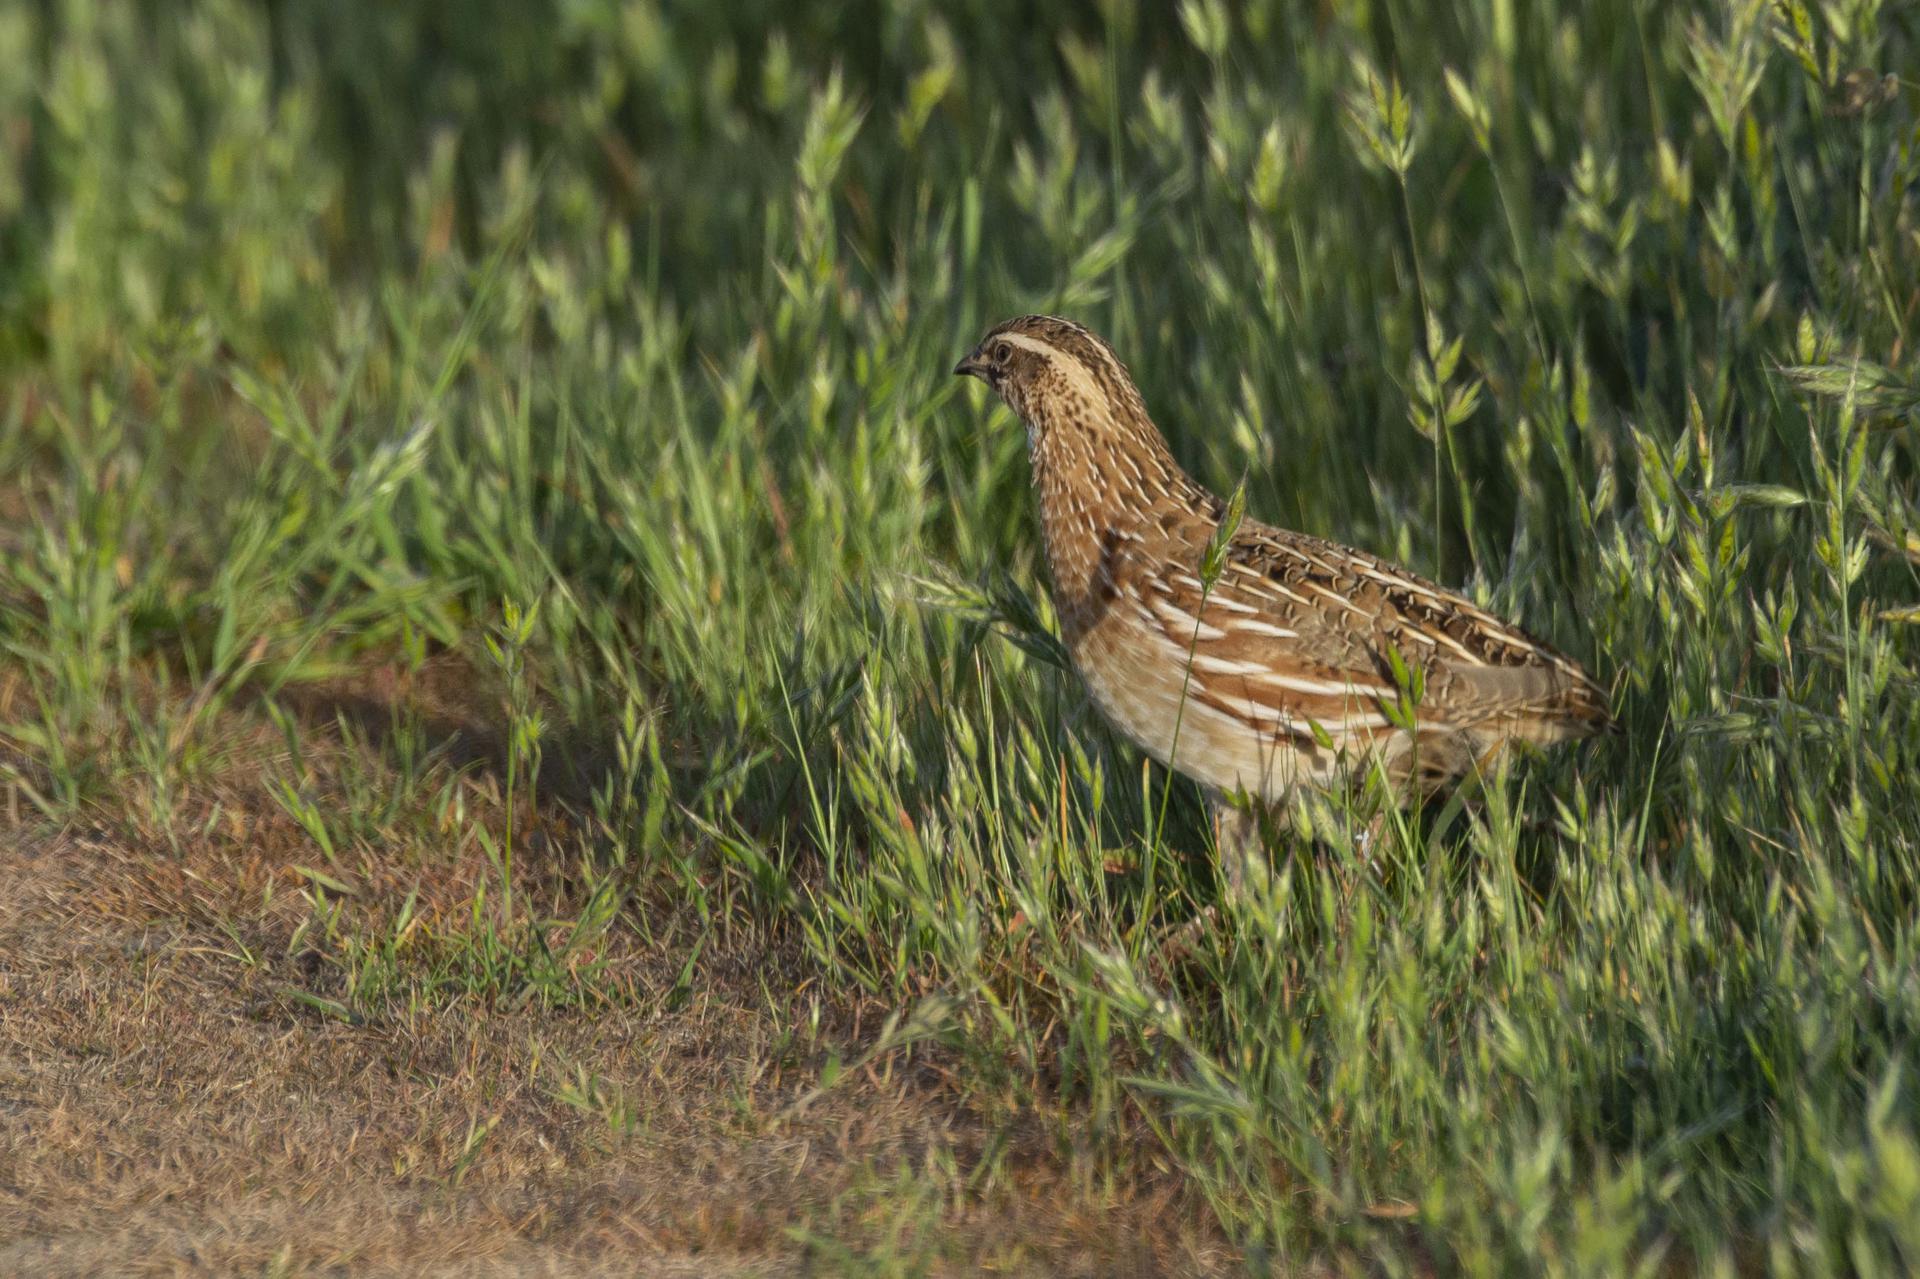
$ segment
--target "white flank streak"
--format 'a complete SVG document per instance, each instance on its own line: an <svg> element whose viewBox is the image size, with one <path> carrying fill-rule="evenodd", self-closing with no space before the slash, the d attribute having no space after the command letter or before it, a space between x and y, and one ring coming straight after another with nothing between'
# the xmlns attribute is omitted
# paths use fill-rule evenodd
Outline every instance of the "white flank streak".
<svg viewBox="0 0 1920 1279"><path fill-rule="evenodd" d="M1220 629L1202 622L1165 600L1155 600L1151 606L1171 633L1184 642L1196 636L1200 639L1211 640L1223 638L1226 633Z"/></svg>
<svg viewBox="0 0 1920 1279"><path fill-rule="evenodd" d="M1308 694L1346 698L1361 703L1367 703L1395 692L1392 688L1383 685L1348 682L1317 681L1270 673L1263 677L1263 682L1279 688Z"/></svg>
<svg viewBox="0 0 1920 1279"><path fill-rule="evenodd" d="M1250 720L1286 731L1308 728L1310 719L1290 710L1278 709L1249 700L1241 712ZM1320 727L1336 741L1369 729L1388 726L1392 722L1380 714L1350 714L1331 720L1319 720Z"/></svg>
<svg viewBox="0 0 1920 1279"><path fill-rule="evenodd" d="M1433 604L1443 607L1454 607L1442 594L1420 583L1401 575L1370 565L1362 565L1360 571L1365 575L1377 581L1396 587Z"/></svg>
<svg viewBox="0 0 1920 1279"><path fill-rule="evenodd" d="M1193 659L1194 669L1211 673L1232 676L1263 676L1271 669L1263 663L1225 659L1196 654Z"/></svg>
<svg viewBox="0 0 1920 1279"><path fill-rule="evenodd" d="M1319 727L1337 742L1368 730L1392 726L1392 721L1383 715L1375 713L1345 714L1336 719L1318 721ZM1283 730L1308 727L1309 719L1289 710L1276 709L1250 700L1241 711L1249 720L1278 727ZM1455 726L1441 721L1418 720L1417 727L1423 732L1452 732Z"/></svg>
<svg viewBox="0 0 1920 1279"><path fill-rule="evenodd" d="M1255 620L1235 620L1228 625L1231 632L1266 636L1278 639L1288 639L1297 638L1297 632ZM1239 611L1252 612L1255 610L1243 608Z"/></svg>
<svg viewBox="0 0 1920 1279"><path fill-rule="evenodd" d="M1282 548L1297 559L1309 565L1317 568L1331 575L1336 575L1334 568L1312 553L1296 545L1289 543L1282 543Z"/></svg>
<svg viewBox="0 0 1920 1279"><path fill-rule="evenodd" d="M1308 605L1310 601L1256 570L1237 564L1230 564L1230 569L1251 580L1255 589L1278 595L1299 604Z"/></svg>
<svg viewBox="0 0 1920 1279"><path fill-rule="evenodd" d="M1369 616L1366 612L1337 592L1317 585L1310 585L1310 589L1338 604L1349 611L1361 616Z"/></svg>
<svg viewBox="0 0 1920 1279"><path fill-rule="evenodd" d="M1433 639L1437 642L1443 644L1458 653L1472 663L1479 664L1481 660L1464 645L1446 632L1442 631L1434 634Z"/></svg>

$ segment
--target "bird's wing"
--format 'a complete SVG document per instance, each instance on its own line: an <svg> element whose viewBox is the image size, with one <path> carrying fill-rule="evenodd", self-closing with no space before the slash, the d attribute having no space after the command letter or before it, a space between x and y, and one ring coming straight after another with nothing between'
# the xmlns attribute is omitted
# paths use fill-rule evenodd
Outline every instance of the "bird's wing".
<svg viewBox="0 0 1920 1279"><path fill-rule="evenodd" d="M1248 523L1233 540L1212 588L1204 587L1197 564L1166 564L1143 576L1145 612L1163 627L1170 643L1191 653L1193 673L1202 693L1229 703L1221 708L1279 726L1304 727L1307 721L1336 737L1371 739L1396 730L1389 707L1401 695L1396 666L1421 672L1426 688L1418 716L1436 732L1515 717L1544 716L1572 727L1609 725L1605 694L1572 660L1451 592L1367 554L1324 540Z"/></svg>

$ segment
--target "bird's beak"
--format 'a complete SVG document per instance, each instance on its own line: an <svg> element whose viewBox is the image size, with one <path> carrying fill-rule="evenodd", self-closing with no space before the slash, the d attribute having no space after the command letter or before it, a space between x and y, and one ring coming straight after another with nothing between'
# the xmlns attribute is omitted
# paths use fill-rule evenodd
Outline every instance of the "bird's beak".
<svg viewBox="0 0 1920 1279"><path fill-rule="evenodd" d="M974 376L986 382L987 366L978 358L977 353L971 353L956 365L953 371L955 375L964 376Z"/></svg>

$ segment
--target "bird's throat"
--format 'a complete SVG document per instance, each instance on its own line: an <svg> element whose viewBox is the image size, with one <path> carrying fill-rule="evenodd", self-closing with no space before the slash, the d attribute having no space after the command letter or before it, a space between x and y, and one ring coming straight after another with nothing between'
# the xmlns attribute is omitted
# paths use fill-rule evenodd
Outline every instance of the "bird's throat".
<svg viewBox="0 0 1920 1279"><path fill-rule="evenodd" d="M1150 422L1130 430L1076 422L1041 422L1029 422L1038 516L1054 592L1054 601L1069 642L1099 619L1132 574L1147 562L1178 561L1204 545L1220 503L1183 472Z"/></svg>

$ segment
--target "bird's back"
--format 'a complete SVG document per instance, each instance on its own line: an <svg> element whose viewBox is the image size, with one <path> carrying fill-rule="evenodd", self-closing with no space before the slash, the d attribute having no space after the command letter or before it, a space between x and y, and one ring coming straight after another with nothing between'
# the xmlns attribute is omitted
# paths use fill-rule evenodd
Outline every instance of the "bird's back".
<svg viewBox="0 0 1920 1279"><path fill-rule="evenodd" d="M1326 787L1363 760L1378 756L1393 779L1426 792L1470 770L1513 741L1545 745L1609 728L1605 694L1573 660L1454 593L1361 551L1319 538L1245 521L1230 543L1215 581L1204 582L1200 568L1211 529L1149 519L1108 539L1124 550L1106 559L1114 576L1112 598L1066 627L1070 651L1102 710L1137 744L1219 790L1247 790L1276 801L1300 783Z"/></svg>

